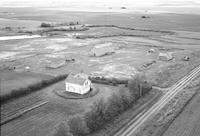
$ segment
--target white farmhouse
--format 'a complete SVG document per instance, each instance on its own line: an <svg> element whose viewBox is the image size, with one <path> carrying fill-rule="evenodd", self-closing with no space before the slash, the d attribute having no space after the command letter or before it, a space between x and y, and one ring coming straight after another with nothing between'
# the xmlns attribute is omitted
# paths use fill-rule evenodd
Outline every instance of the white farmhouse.
<svg viewBox="0 0 200 136"><path fill-rule="evenodd" d="M90 91L91 87L91 81L86 77L78 76L74 76L70 74L66 79L65 81L66 91L75 93L83 95L84 94L85 94Z"/></svg>

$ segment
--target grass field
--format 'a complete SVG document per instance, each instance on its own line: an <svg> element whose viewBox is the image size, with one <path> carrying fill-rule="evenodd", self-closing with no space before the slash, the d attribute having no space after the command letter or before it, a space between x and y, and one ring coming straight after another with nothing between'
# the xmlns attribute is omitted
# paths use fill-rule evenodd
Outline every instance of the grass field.
<svg viewBox="0 0 200 136"><path fill-rule="evenodd" d="M164 14L160 13L156 14L151 14L150 17L152 18L144 20L140 17L144 14L138 13L126 13L104 12L74 12L66 11L50 10L46 10L34 8L1 8L0 12L6 12L15 13L11 15L7 14L0 14L0 18L6 18L10 19L14 18L20 20L26 20L41 21L59 22L78 21L82 23L91 24L108 24L124 26L131 27L147 28L158 29L176 30L197 31L197 32L200 30L199 23L200 18L199 15L187 14L181 15L183 14Z"/></svg>
<svg viewBox="0 0 200 136"><path fill-rule="evenodd" d="M119 78L130 78L139 72L144 72L150 82L158 86L164 87L169 86L178 80L194 67L200 64L200 40L199 38L200 34L200 15L166 14L151 14L149 19L142 19L140 13L134 13L78 12L73 12L49 10L45 10L33 8L0 8L0 36L15 35L27 35L27 33L19 33L18 30L32 31L38 35L41 22L49 22L60 23L74 21L78 21L82 24L103 25L100 27L91 27L86 31L55 31L45 33L42 37L29 39L7 40L0 41L0 62L1 94L7 93L12 89L27 86L43 79L47 79L53 76L63 74L83 72L92 75L98 75ZM1 118L8 113L28 107L39 101L49 101L46 105L27 113L21 117L0 127L2 136L27 135L33 136L38 135L52 135L54 129L56 125L70 116L76 114L81 114L88 110L91 104L98 99L102 97L106 99L115 92L119 90L119 87L110 86L95 84L100 90L98 94L90 98L79 100L70 100L62 98L53 93L53 89L64 89L64 81L62 81L39 91L15 100L9 102L1 106ZM114 49L114 53L100 57L92 57L88 54L93 47L101 44L108 44ZM175 59L170 61L162 61L158 59L158 53L171 52ZM15 67L15 70L1 69L4 67ZM189 56L190 60L186 61L181 60L186 56ZM77 34L85 37L81 39L75 38ZM147 53L151 49L155 49L154 53ZM108 26L102 26L111 24L116 27ZM4 29L11 26L11 30ZM14 14L5 14L5 11L10 13ZM76 61L65 61L72 59ZM30 68L27 72L26 66ZM170 33L165 33L166 29Z"/></svg>
<svg viewBox="0 0 200 136"><path fill-rule="evenodd" d="M21 72L10 72L6 71L8 72L3 71L5 72L0 72L1 81L0 84L0 95L4 95L10 93L13 89L22 88L28 86L32 84L37 83L43 80L52 78L52 76L41 74L39 74L27 72L19 73Z"/></svg>

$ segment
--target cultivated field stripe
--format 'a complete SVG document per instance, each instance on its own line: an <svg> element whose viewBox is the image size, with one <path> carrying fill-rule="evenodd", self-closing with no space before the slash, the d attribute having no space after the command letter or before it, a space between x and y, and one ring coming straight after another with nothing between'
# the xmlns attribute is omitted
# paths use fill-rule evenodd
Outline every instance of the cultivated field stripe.
<svg viewBox="0 0 200 136"><path fill-rule="evenodd" d="M164 107L165 104L169 102L169 100L170 100L182 89L190 83L187 81L190 81L196 77L194 76L200 72L200 66L191 71L190 74L185 77L184 78L180 80L180 82L175 84L171 89L171 91L167 92L163 97L162 99L161 99L152 107L144 114L131 126L126 130L124 132L118 131L120 132L115 135L118 136L122 136L122 135L126 136L130 135L134 132L135 132L137 128L143 124L146 120L152 116L163 107Z"/></svg>
<svg viewBox="0 0 200 136"><path fill-rule="evenodd" d="M10 121L11 121L19 117L28 112L41 106L47 103L49 101L44 101L46 102L43 102L34 106L22 111L20 111L17 113L3 120L2 119L0 125L2 125L9 122Z"/></svg>
<svg viewBox="0 0 200 136"><path fill-rule="evenodd" d="M165 104L169 102L168 101L172 99L178 92L178 90L176 93L176 90L180 89L183 89L183 87L181 88L181 86L179 87L180 86L176 87L172 93L165 98L163 102L160 103L159 101L152 109L149 109L152 111L149 111L138 120L135 125L136 127L132 129L133 128L129 128L127 134L125 134L125 136L132 135L133 132L136 131L137 128L143 124L146 120L152 116L163 107L164 107Z"/></svg>

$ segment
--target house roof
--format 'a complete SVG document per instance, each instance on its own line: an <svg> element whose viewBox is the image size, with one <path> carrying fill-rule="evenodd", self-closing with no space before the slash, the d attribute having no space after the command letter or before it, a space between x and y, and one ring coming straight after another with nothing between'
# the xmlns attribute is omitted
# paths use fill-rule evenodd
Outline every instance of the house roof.
<svg viewBox="0 0 200 136"><path fill-rule="evenodd" d="M83 85L86 79L87 78L78 77L72 76L74 75L70 75L66 78L65 82L71 83L74 84Z"/></svg>
<svg viewBox="0 0 200 136"><path fill-rule="evenodd" d="M109 43L100 44L95 46L94 48L99 48L97 49L102 48L111 47L112 43L109 42Z"/></svg>

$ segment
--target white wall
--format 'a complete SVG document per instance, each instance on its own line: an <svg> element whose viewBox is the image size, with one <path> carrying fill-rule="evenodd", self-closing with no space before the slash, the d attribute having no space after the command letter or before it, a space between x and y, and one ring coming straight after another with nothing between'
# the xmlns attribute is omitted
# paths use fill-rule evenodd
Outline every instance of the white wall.
<svg viewBox="0 0 200 136"><path fill-rule="evenodd" d="M87 93L90 89L90 84L86 86L83 85L83 86L70 83L65 83L66 89L66 91L80 94L84 94Z"/></svg>
<svg viewBox="0 0 200 136"><path fill-rule="evenodd" d="M76 93L80 93L78 94L82 93L79 91L82 90L82 86L74 84L69 83L65 83L66 85L66 91ZM72 90L72 88L73 88L73 89Z"/></svg>
<svg viewBox="0 0 200 136"><path fill-rule="evenodd" d="M65 84L66 88L66 91L80 94L84 94L88 92L90 89L91 85L91 81L90 80L86 80L84 84L82 86L77 84L70 83L66 82ZM85 83L88 82L88 83L86 86Z"/></svg>

